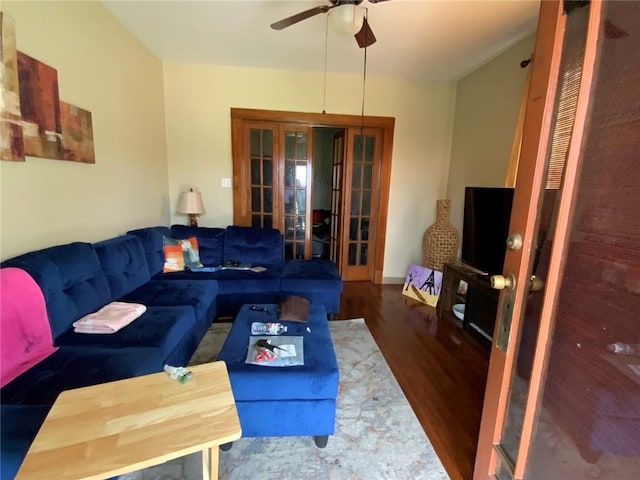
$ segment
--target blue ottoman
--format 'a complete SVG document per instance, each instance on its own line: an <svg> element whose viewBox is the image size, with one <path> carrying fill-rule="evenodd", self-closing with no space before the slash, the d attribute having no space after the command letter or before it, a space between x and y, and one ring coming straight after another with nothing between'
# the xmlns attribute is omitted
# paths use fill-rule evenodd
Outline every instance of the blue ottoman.
<svg viewBox="0 0 640 480"><path fill-rule="evenodd" d="M339 376L337 362L328 327L326 311L322 305L310 305L308 323L281 322L289 328L285 335L303 336L304 366L270 367L245 363L252 322L269 322L278 321L277 306L270 304L260 304L255 306L267 308L270 313L250 310L250 305L244 305L240 310L217 358L226 362L238 414L244 437L295 436L313 436L317 446L323 448L327 443L329 435L333 434L334 428Z"/></svg>
<svg viewBox="0 0 640 480"><path fill-rule="evenodd" d="M284 265L280 282L280 294L283 299L289 296L299 296L307 299L312 304L324 305L327 314L334 314L340 312L340 298L343 286L336 264L328 260L313 259L311 260L287 260Z"/></svg>

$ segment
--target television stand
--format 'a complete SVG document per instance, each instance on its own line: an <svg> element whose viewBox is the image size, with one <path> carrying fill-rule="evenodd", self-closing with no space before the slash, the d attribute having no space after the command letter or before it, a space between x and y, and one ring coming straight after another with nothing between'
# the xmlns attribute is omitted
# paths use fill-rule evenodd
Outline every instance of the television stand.
<svg viewBox="0 0 640 480"><path fill-rule="evenodd" d="M481 342L485 347L490 348L493 336L498 304L499 291L491 288L489 276L463 264L455 263L447 263L444 267L442 285L437 306L437 313L440 318L447 318L459 322L452 310L453 304L465 304L465 312L461 327ZM461 286L461 281L466 282L466 289Z"/></svg>

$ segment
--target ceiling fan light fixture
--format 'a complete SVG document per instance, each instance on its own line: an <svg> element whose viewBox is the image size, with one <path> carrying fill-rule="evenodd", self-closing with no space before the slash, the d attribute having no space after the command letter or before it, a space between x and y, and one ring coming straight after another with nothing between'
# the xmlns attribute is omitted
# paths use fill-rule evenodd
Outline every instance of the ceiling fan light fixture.
<svg viewBox="0 0 640 480"><path fill-rule="evenodd" d="M329 22L332 29L337 32L348 35L353 35L360 31L362 27L364 18L364 9L361 8L354 4L343 4L332 8L329 12Z"/></svg>

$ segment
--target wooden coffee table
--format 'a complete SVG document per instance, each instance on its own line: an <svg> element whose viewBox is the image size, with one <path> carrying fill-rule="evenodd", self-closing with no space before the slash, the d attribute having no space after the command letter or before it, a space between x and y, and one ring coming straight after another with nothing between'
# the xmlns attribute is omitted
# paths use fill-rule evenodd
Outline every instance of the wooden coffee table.
<svg viewBox="0 0 640 480"><path fill-rule="evenodd" d="M31 446L15 478L19 480L51 478L57 480L102 479L142 469L199 451L203 452L203 478L218 478L218 446L241 438L241 431L225 363L219 361L190 367L194 377L183 385L172 379L165 372L65 391L58 397Z"/></svg>

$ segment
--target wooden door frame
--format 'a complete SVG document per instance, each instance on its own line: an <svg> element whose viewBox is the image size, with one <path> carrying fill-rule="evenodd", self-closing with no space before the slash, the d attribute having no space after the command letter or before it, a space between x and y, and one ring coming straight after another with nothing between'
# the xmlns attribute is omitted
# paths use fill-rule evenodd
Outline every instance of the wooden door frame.
<svg viewBox="0 0 640 480"><path fill-rule="evenodd" d="M537 336L521 433L520 445L514 467L514 479L524 478L533 435L540 407L555 318L554 312L558 302L568 242L580 167L585 127L591 102L590 93L594 75L601 24L602 0L592 0L590 8L586 37L586 46L573 130L566 159L564 177L557 210L557 220L547 275L539 329ZM529 161L521 162L517 181L524 184L523 191L531 190L531 200L524 206L525 196L516 194L514 198L514 212L516 198L521 202L520 209L527 211L525 240L536 221L536 210L541 203L540 195L545 183L547 148L550 141L552 120L555 108L566 18L562 10L563 1L542 2L539 28L536 40L536 51L549 54L539 68L533 70L528 109L525 119L522 148L523 158L530 155ZM474 479L494 478L497 461L492 445L499 444L502 434L517 341L513 334L518 334L525 301L521 300L514 303L509 345L506 355L500 355L493 346L474 473ZM505 271L518 271L517 284L524 285L529 279L530 269L522 265L517 269L518 255L508 251L505 260ZM530 255L523 254L521 264L530 262ZM527 289L519 287L519 296L527 293ZM546 79L541 76L546 72Z"/></svg>
<svg viewBox="0 0 640 480"><path fill-rule="evenodd" d="M523 128L521 152L509 232L519 232L525 241L525 246L519 251L507 251L505 255L504 272L518 272L516 285L526 285L529 266L533 259L531 244L535 234L537 213L545 171L545 163L550 136L561 58L565 19L562 10L562 0L541 2L539 21L531 73L531 81ZM505 411L508 398L509 376L515 361L516 334L520 329L525 301L526 288L519 287L516 292L511 313L512 318L507 352L502 352L496 344L497 333L502 324L501 314L506 295L501 292L492 343L474 471L474 480L492 478L496 471L497 459L494 447L500 440L504 420L500 413ZM530 192L526 196L519 192ZM529 447L521 444L521 448Z"/></svg>
<svg viewBox="0 0 640 480"><path fill-rule="evenodd" d="M310 127L349 128L363 127L381 129L382 135L379 194L375 230L375 236L373 274L371 281L377 284L382 284L387 222L393 140L395 117L386 117L315 113L231 108L231 129L233 162L241 161L234 156L243 153L242 132L244 123L257 121L277 123L297 124ZM241 180L234 170L233 179L233 185L239 185ZM234 189L233 198L234 204L240 200L238 192Z"/></svg>

